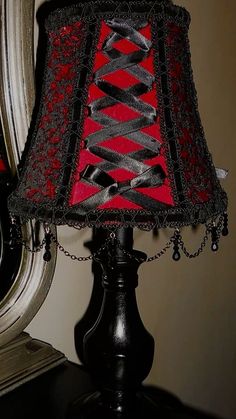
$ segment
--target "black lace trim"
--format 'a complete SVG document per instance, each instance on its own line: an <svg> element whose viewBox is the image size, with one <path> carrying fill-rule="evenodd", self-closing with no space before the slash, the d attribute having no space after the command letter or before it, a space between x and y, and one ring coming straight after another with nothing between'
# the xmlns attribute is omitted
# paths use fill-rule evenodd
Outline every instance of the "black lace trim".
<svg viewBox="0 0 236 419"><path fill-rule="evenodd" d="M62 225L66 224L70 226L87 227L101 227L108 228L113 227L126 226L151 229L155 227L159 228L168 227L174 228L189 225L203 224L209 219L213 220L226 211L227 205L227 196L223 191L217 201L212 200L204 204L200 204L186 208L174 207L167 210L160 211L158 215L149 211L135 210L100 210L92 211L85 215L76 214L76 206L71 209L67 208L66 213L64 208L54 208L50 205L41 204L40 207L25 199L19 197L11 196L11 208L18 208L17 214L25 221L36 218L40 221L50 223L57 225Z"/></svg>
<svg viewBox="0 0 236 419"><path fill-rule="evenodd" d="M85 115L85 111L89 86L91 79L98 38L100 30L100 24L94 20L85 24L85 28L83 28L84 34L84 40L83 45L80 50L80 54L79 63L81 60L79 73L80 75L77 87L77 101L74 107L72 118L73 123L69 143L68 153L65 153L66 159L63 164L64 169L63 179L61 183L62 189L59 193L59 198L56 205L62 205L64 200L68 202L71 191L73 178L70 173L74 173L77 161L74 156L78 156L79 150L81 146L79 139L81 139L84 125Z"/></svg>
<svg viewBox="0 0 236 419"><path fill-rule="evenodd" d="M169 83L168 73L167 50L166 40L167 36L166 23L162 20L155 19L153 27L153 47L157 49L154 57L156 80L158 91L162 93L159 95L161 124L162 137L169 140L164 142L163 147L165 151L166 160L168 164L168 173L171 184L171 188L173 192L173 198L176 205L181 204L182 208L184 205L184 196L183 192L184 186L184 181L182 177L182 169L178 151L178 145L176 140L177 136L177 132L172 112L173 108L173 104L171 101L171 89Z"/></svg>
<svg viewBox="0 0 236 419"><path fill-rule="evenodd" d="M170 0L142 1L104 1L98 0L96 1L90 1L85 3L78 3L69 7L57 9L51 13L47 19L45 24L47 31L54 30L62 26L75 22L80 16L82 21L86 22L96 19L104 19L104 20L116 17L126 18L133 17L149 19L155 17L160 20L161 18L169 19L176 22L182 26L188 28L191 20L189 13L185 8L173 5Z"/></svg>

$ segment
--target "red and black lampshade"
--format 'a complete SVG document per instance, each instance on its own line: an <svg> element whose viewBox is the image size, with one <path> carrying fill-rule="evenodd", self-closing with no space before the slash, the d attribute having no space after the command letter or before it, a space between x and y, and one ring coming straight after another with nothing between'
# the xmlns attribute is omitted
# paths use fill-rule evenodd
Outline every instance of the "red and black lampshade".
<svg viewBox="0 0 236 419"><path fill-rule="evenodd" d="M58 225L65 224L76 226L135 226L146 228L189 225L193 225L215 219L226 211L227 198L219 183L206 143L197 107L197 100L192 74L188 36L190 17L185 9L173 5L171 1L142 2L92 1L56 10L49 15L45 23L48 40L44 82L40 98L40 107L30 147L18 186L10 198L9 205L11 212L25 219L33 218Z"/></svg>

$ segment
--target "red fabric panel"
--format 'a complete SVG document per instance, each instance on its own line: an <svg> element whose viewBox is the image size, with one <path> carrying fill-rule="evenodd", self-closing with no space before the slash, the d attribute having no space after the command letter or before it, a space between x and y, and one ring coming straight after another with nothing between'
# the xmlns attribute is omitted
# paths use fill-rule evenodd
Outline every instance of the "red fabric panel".
<svg viewBox="0 0 236 419"><path fill-rule="evenodd" d="M113 85L121 88L126 89L136 84L138 81L134 76L123 70L118 70L110 74L104 76L103 79L109 82Z"/></svg>
<svg viewBox="0 0 236 419"><path fill-rule="evenodd" d="M96 160L92 154L83 150L78 157L69 203L71 205L76 205L95 193L95 189L90 187L87 183L80 179L80 175L87 165L96 164ZM161 156L142 162L150 166L160 164L168 177L162 187L150 188L137 188L138 191L155 199L161 202L174 205L168 174L167 166L165 157L162 151ZM119 153L124 155L142 149L142 146L124 136L105 140L97 145ZM121 122L129 121L138 118L141 116L138 112L122 103L118 103L101 111L115 120ZM140 82L132 75L128 71L122 70L117 70L112 73L103 76L102 79L122 89L126 89ZM111 34L111 29L103 22L100 35L99 44L99 50L96 55L94 66L94 73L110 60L101 52L101 48L106 38ZM121 196L116 196L106 203L100 205L99 209L140 209L140 207ZM93 121L92 117L86 116L85 121L83 135L83 141L89 135L100 131L103 127L98 123ZM138 175L124 168L121 167L108 173L118 182L132 179ZM139 49L139 48L127 39L122 39L113 44L113 48L116 48L124 54L129 54ZM138 98L144 102L158 108L158 96L157 87L154 82L151 91ZM147 128L141 130L162 142L159 117L157 121ZM104 97L104 93L92 82L89 89L88 105L99 98ZM148 57L140 65L154 75L154 69L153 50ZM151 41L151 28L149 23L146 27L139 31Z"/></svg>
<svg viewBox="0 0 236 419"><path fill-rule="evenodd" d="M116 42L113 44L114 48L121 52L122 53L127 55L131 53L139 50L139 48L128 40L124 39L120 39L122 40Z"/></svg>

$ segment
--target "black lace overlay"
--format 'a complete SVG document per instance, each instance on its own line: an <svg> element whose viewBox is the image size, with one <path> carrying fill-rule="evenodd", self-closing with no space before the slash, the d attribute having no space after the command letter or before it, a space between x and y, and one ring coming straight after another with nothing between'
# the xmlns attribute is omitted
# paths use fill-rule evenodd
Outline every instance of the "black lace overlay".
<svg viewBox="0 0 236 419"><path fill-rule="evenodd" d="M19 215L25 220L33 218L59 225L110 227L127 226L144 228L163 227L177 227L202 223L215 219L227 210L227 197L218 180L206 143L198 111L198 107L192 72L188 39L189 15L185 9L173 5L171 1L135 2L98 1L82 3L57 9L50 14L45 22L48 39L47 57L40 100L40 107L31 144L18 187L9 198L9 207L12 213ZM105 111L120 103L140 115L136 119L124 120L120 124ZM133 77L137 80L133 85L123 88L109 82L103 77L123 69L128 77ZM104 141L114 140L118 135L137 145L137 149L122 153L111 147L104 147ZM148 192L152 187L161 188L166 184L171 192L171 198L157 199ZM136 47L131 53L124 53L115 47L122 39ZM143 96L153 91L155 85L157 108L143 100ZM85 197L74 202L72 198L76 184L81 185ZM134 175L121 180L113 174L120 167ZM91 126L100 126L100 130L91 132L84 138L84 129L89 118ZM160 141L145 130L154 129L157 120L160 126ZM144 63L153 53L154 75L147 70ZM100 46L101 27L112 30ZM102 51L104 64L95 70L96 56ZM122 198L117 206L105 207L115 197ZM145 37L142 31L148 24L151 29L151 38ZM81 162L88 155L88 165L80 170ZM155 162L161 156L165 166ZM94 98L88 105L92 87ZM126 201L130 203L130 208L122 205ZM98 90L103 96L96 97Z"/></svg>

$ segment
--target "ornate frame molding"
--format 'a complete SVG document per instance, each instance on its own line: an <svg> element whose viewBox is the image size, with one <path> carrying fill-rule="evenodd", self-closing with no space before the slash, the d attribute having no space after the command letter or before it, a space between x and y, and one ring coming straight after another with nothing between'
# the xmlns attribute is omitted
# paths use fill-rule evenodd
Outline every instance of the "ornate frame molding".
<svg viewBox="0 0 236 419"><path fill-rule="evenodd" d="M9 164L13 175L17 173L17 168L27 135L33 107L35 94L34 81L34 32L35 0L0 0L0 15L1 19L0 36L1 49L0 54L0 113ZM31 254L23 249L20 267L16 274L14 283L7 294L0 303L0 346L4 345L21 333L30 322L37 312L44 301L50 288L55 268L56 256L55 246L52 250L52 259L50 263L43 262L41 254ZM23 229L22 234L31 240L35 233L34 223L29 223Z"/></svg>

